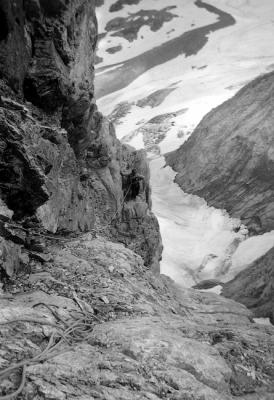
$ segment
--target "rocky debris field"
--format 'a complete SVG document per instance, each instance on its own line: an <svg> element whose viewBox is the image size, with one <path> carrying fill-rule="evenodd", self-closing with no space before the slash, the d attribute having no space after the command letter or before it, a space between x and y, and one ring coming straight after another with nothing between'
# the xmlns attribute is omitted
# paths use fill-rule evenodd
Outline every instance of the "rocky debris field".
<svg viewBox="0 0 274 400"><path fill-rule="evenodd" d="M252 322L251 314L244 306L216 295L178 288L169 278L155 274L145 267L142 258L120 244L115 244L91 234L85 234L74 239L45 240L47 244L47 261L32 259L28 274L23 273L15 279L6 279L0 298L1 384L2 396L13 393L19 386L22 390L20 399L118 399L160 399L227 400L235 398L264 400L273 398L274 359L274 328L270 326L260 326ZM8 370L9 366L18 365L18 369Z"/></svg>

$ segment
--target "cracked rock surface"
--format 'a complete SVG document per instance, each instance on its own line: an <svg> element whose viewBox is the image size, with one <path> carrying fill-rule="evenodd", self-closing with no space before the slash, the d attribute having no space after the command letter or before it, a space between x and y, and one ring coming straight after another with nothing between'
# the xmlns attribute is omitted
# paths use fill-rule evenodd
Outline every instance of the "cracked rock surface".
<svg viewBox="0 0 274 400"><path fill-rule="evenodd" d="M253 399L270 399L274 392L273 382L274 328L269 326L259 326L251 322L251 314L244 306L216 295L200 293L190 289L181 289L165 276L156 275L146 268L140 256L120 244L112 243L100 237L94 238L90 233L50 247L51 261L43 264L33 260L30 275L21 277L20 284L16 281L7 283L9 297L1 296L0 321L1 343L1 368L37 355L46 347L52 332L65 330L65 323L71 324L75 321L82 306L89 310L91 328L84 340L61 343L53 357L41 363L35 363L26 367L26 384L20 398L27 399L181 399L229 400L234 398ZM0 387L5 391L10 391L18 385L20 369L15 374L3 380ZM50 310L54 310L60 321Z"/></svg>

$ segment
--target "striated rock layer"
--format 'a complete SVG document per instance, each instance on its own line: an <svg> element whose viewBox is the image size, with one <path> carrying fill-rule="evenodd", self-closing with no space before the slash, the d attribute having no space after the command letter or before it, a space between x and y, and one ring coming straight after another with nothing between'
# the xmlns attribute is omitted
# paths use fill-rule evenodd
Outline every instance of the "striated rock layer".
<svg viewBox="0 0 274 400"><path fill-rule="evenodd" d="M244 304L253 311L256 316L261 317L269 318L274 325L274 268L273 264L274 256L274 247L264 255L238 274L234 279L224 284L222 294L226 297L232 298Z"/></svg>
<svg viewBox="0 0 274 400"><path fill-rule="evenodd" d="M191 136L179 149L166 156L167 163L177 172L176 181L184 191L203 197L209 204L218 208L225 209L234 217L240 217L253 234L274 230L274 139L273 135L274 113L274 73L272 72L256 79L243 88L232 98L213 110L204 117Z"/></svg>
<svg viewBox="0 0 274 400"><path fill-rule="evenodd" d="M145 155L121 144L116 138L113 126L98 112L94 98L94 53L97 37L97 27L94 2L85 0L57 1L19 0L12 2L0 0L0 13L2 30L0 52L1 99L0 108L0 199L13 214L13 221L23 223L26 227L36 225L48 232L73 232L94 230L103 232L111 238L129 245L143 257L147 265L157 265L162 250L157 220L150 211L149 172ZM122 184L122 173L128 174L134 169L143 176L142 190L132 199L124 199L128 187Z"/></svg>

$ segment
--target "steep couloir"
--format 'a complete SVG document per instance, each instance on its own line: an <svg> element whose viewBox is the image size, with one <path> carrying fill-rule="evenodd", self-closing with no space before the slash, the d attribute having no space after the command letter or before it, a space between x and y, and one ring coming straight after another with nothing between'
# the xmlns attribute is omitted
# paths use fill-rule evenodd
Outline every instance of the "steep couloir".
<svg viewBox="0 0 274 400"><path fill-rule="evenodd" d="M238 217L247 225L251 233L261 233L274 229L274 132L274 73L272 72L256 79L239 91L234 97L210 112L204 117L191 136L178 150L167 155L166 159L168 164L177 172L176 181L184 191L203 197L211 205L228 211L231 216Z"/></svg>

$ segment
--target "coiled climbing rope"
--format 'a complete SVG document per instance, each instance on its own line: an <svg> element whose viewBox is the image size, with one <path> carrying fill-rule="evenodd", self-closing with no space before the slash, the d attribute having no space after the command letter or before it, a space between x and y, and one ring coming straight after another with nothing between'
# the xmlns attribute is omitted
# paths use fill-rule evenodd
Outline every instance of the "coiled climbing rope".
<svg viewBox="0 0 274 400"><path fill-rule="evenodd" d="M95 322L103 322L91 312L84 308L80 310L74 311L80 316L74 318L74 321L70 322L65 321L48 305L44 303L38 303L34 306L42 305L49 309L56 319L58 323L54 326L58 329L52 333L45 349L40 353L33 357L19 362L0 371L0 380L10 375L20 369L21 369L21 379L19 387L13 392L0 397L0 400L12 400L22 392L26 383L26 368L29 366L41 363L63 353L71 350L71 345L76 342L84 342L88 340L90 334L93 330ZM20 321L41 323L42 324L55 325L50 322L35 320L31 321L28 319L17 319L1 323L0 325L6 325ZM69 347L66 349L60 350L60 345L66 343Z"/></svg>

